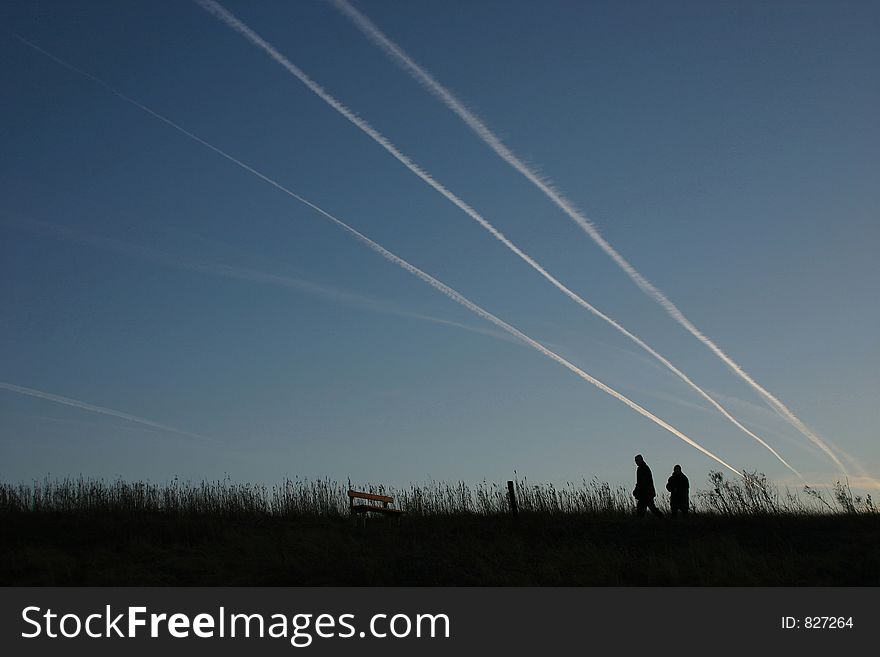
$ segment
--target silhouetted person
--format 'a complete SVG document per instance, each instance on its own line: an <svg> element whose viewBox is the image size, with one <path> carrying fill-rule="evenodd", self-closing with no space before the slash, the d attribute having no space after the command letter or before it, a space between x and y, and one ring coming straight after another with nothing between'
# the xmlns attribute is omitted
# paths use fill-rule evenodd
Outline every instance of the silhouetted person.
<svg viewBox="0 0 880 657"><path fill-rule="evenodd" d="M653 514L659 517L663 517L662 512L654 505L654 499L656 496L651 470L644 461L641 454L635 456L635 462L637 465L637 480L633 495L637 501L637 516L644 517L646 509L650 509Z"/></svg>
<svg viewBox="0 0 880 657"><path fill-rule="evenodd" d="M679 509L682 513L683 517L687 516L689 504L689 481L682 471L680 465L675 465L674 470L667 483L665 488L671 493L671 516L674 517Z"/></svg>

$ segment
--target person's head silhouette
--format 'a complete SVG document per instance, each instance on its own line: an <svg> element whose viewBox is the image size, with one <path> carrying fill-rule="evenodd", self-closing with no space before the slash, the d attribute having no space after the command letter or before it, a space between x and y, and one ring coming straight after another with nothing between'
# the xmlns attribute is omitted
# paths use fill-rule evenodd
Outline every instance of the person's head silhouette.
<svg viewBox="0 0 880 657"><path fill-rule="evenodd" d="M681 473L682 470L680 465L675 465L674 468L674 472L679 473Z"/></svg>
<svg viewBox="0 0 880 657"><path fill-rule="evenodd" d="M635 462L637 465L641 465L645 462L641 454L637 454L635 457Z"/></svg>

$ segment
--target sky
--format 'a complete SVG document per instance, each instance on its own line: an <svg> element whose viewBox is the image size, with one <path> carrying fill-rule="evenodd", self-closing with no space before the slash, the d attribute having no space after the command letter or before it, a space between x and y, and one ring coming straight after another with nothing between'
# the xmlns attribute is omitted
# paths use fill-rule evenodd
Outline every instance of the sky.
<svg viewBox="0 0 880 657"><path fill-rule="evenodd" d="M844 475L831 459L638 287L583 230L328 2L223 2L223 6L501 232L563 284L659 352L800 473L800 478L634 342L575 303L251 42L193 2L133 1L76 3L14 0L0 7L0 189L0 478L9 481L71 476L276 482L293 476L400 485L431 480L502 481L517 476L555 484L595 477L626 486L633 478L633 454L642 453L659 480L680 463L695 487L721 465L673 434L380 256L314 210L123 98L137 102L331 214L655 415L737 469L762 472L784 486L829 485ZM855 490L880 487L880 351L879 347L880 145L879 8L869 2L395 2L352 0L353 5L474 113L527 165L563 192L622 256L839 457ZM57 59L97 77L104 85L59 64Z"/></svg>

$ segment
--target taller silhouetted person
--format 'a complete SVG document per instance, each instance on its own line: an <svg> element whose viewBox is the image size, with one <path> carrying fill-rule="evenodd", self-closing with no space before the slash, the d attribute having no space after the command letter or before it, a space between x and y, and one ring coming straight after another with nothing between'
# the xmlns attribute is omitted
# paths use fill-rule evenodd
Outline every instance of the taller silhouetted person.
<svg viewBox="0 0 880 657"><path fill-rule="evenodd" d="M636 499L637 503L637 514L640 518L645 515L646 509L650 509L653 514L659 517L663 517L662 512L655 506L654 501L656 494L651 471L645 462L641 454L635 456L635 462L637 466L637 477L636 486L633 491L633 495Z"/></svg>
<svg viewBox="0 0 880 657"><path fill-rule="evenodd" d="M680 465L675 465L673 473L668 479L666 486L671 495L671 516L674 517L677 511L681 511L683 516L687 516L689 504L689 480L683 472Z"/></svg>

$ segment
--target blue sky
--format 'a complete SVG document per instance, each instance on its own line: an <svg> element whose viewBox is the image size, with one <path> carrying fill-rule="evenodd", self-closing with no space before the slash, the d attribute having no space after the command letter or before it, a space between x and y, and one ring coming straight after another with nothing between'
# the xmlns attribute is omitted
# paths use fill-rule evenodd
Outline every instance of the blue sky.
<svg viewBox="0 0 880 657"><path fill-rule="evenodd" d="M275 481L286 475L382 482L507 479L514 469L534 480L559 482L593 476L628 484L636 451L661 475L679 462L697 483L716 463L538 353L501 337L496 329L370 251L298 203L98 86L6 34L0 35L2 156L0 380L207 436L208 441L0 389L0 476L9 481L72 474L164 480L173 477ZM854 480L880 473L878 442L878 155L878 9L869 3L707 3L356 2L355 6L478 113L520 157L547 176L594 221L607 239L749 373L843 454ZM0 11L3 27L91 73L321 206L669 422L728 462L797 485L783 465L618 332L579 308L255 47L194 4L175 2L7 2ZM329 4L227 2L225 6L500 229L559 279L661 352L815 483L838 478L834 465L650 299L557 207L488 149L463 123L394 64Z"/></svg>

